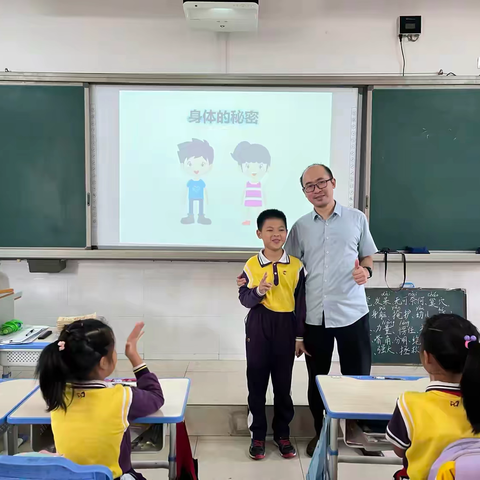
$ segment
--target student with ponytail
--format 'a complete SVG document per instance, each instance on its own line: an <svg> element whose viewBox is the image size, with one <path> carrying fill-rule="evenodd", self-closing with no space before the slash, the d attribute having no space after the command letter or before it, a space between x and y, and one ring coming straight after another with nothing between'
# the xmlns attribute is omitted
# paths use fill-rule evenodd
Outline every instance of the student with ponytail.
<svg viewBox="0 0 480 480"><path fill-rule="evenodd" d="M142 475L134 471L131 464L131 444L128 426L131 421L154 413L160 409L164 402L163 394L156 375L150 372L138 354L137 343L143 334L143 323L137 323L126 342L125 353L132 365L137 381L137 387L114 385L104 380L115 371L117 359L114 334L111 328L100 319L76 321L62 330L58 340L45 348L40 357L36 372L43 396L51 413L52 427L57 453L81 465L104 465L110 468L115 479L145 479Z"/></svg>
<svg viewBox="0 0 480 480"><path fill-rule="evenodd" d="M395 453L404 459L405 465L404 474L399 473L396 478L409 478L413 480L426 480L433 464L440 456L445 448L462 439L480 438L480 334L476 327L466 319L454 314L439 314L427 319L423 327L420 337L422 363L429 375L431 382L425 393L407 392L398 399L396 409L387 429L387 437L394 445Z"/></svg>

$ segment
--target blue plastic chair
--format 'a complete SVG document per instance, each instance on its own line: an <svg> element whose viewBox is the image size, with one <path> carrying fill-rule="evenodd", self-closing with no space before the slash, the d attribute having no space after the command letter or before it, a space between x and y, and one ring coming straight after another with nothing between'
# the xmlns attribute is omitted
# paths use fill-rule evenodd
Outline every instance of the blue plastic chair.
<svg viewBox="0 0 480 480"><path fill-rule="evenodd" d="M33 457L21 456L0 456L0 480L28 480L32 479L59 480L113 480L112 472L106 466L84 466L78 465L62 457Z"/></svg>

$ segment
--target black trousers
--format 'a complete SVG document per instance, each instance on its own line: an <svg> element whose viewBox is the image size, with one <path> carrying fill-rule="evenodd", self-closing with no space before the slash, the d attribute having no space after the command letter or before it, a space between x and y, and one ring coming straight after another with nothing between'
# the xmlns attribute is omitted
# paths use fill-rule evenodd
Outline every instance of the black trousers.
<svg viewBox="0 0 480 480"><path fill-rule="evenodd" d="M296 320L293 313L285 313L273 312L260 305L251 310L248 315L246 325L246 345L247 367L248 399L249 415L248 421L253 440L264 441L267 433L267 421L265 409L266 395L270 375L272 379L274 394L274 409L273 430L275 439L289 437L290 432L289 425L294 415L294 408L291 393L292 372L295 354Z"/></svg>
<svg viewBox="0 0 480 480"><path fill-rule="evenodd" d="M324 407L315 379L317 375L327 375L330 371L335 339L337 344L342 375L370 375L372 359L370 337L369 314L366 315L353 324L346 327L334 328L325 328L325 322L324 318L321 326L315 326L306 324L304 336L305 347L311 356L306 356L306 360L309 378L308 397L309 405L314 418L316 433L320 435L323 423Z"/></svg>

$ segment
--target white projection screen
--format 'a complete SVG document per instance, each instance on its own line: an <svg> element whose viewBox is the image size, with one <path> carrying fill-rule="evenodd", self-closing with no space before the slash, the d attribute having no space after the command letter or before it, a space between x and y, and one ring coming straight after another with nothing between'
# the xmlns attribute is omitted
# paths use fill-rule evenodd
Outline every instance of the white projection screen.
<svg viewBox="0 0 480 480"><path fill-rule="evenodd" d="M342 205L353 206L355 185L358 89L348 88L220 88L98 85L92 88L92 194L93 244L101 248L147 248L236 250L261 247L256 235L256 218L262 209L273 208L281 210L286 214L289 226L312 208L303 194L299 180L301 173L309 164L322 163L330 166L337 180L336 198Z"/></svg>

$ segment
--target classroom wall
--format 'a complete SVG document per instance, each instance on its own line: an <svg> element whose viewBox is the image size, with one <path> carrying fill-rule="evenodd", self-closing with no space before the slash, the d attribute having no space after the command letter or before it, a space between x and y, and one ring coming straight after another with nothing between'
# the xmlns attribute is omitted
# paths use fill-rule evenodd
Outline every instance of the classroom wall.
<svg viewBox="0 0 480 480"><path fill-rule="evenodd" d="M440 69L458 74L478 75L477 58L480 54L480 30L478 26L480 2L474 0L260 0L260 28L257 34L217 34L189 30L184 19L181 0L0 0L0 67L18 71L116 72L291 73L398 74L402 70L396 22L399 15L423 15L423 33L418 43L406 43L407 73L434 73Z"/></svg>
<svg viewBox="0 0 480 480"><path fill-rule="evenodd" d="M2 261L0 265L0 288L12 287L23 292L23 297L14 303L16 317L28 323L54 326L58 316L82 315L93 313L105 316L116 332L120 352L136 321L145 321L147 334L142 338L140 347L146 358L193 359L244 358L243 320L247 311L239 304L236 277L242 269L242 264L133 261L114 262L110 261L69 261L67 269L59 274L29 274L27 262Z"/></svg>
<svg viewBox="0 0 480 480"><path fill-rule="evenodd" d="M244 319L247 311L238 303L236 277L243 265L239 263L216 263L125 261L120 262L104 261L69 261L67 269L59 274L29 274L27 262L1 261L0 266L0 289L10 286L23 292L23 298L16 301L16 317L28 323L54 325L58 316L90 314L95 312L106 317L115 330L120 352L129 333L136 321L145 321L147 334L141 339L141 351L147 359L244 359ZM418 287L466 288L469 318L480 327L480 303L478 293L480 282L480 264L415 264L408 264L408 280ZM401 282L403 269L392 263L389 267L389 284L393 288ZM377 263L369 286L385 286L383 278L383 265Z"/></svg>
<svg viewBox="0 0 480 480"><path fill-rule="evenodd" d="M424 16L424 33L416 44L406 44L407 73L433 73L440 69L466 75L478 75L477 58L480 54L480 1L470 0L261 0L261 19L259 32L255 34L218 34L190 31L186 26L180 0L0 0L0 68L14 71L59 72L156 72L181 73L398 74L402 68L395 23L399 15L420 14ZM25 294L17 303L17 316L27 322L54 325L57 316L93 313L104 314L114 327L121 346L135 321L144 319L148 333L141 341L145 358L244 358L243 321L246 311L238 304L235 277L242 265L222 263L107 262L69 261L67 270L59 274L29 274L26 262L1 261L0 266L0 287L11 286ZM480 301L476 293L480 282L480 264L413 264L408 266L409 280L422 287L461 287L467 289L469 317L480 324ZM380 265L376 267L372 286L384 286ZM391 266L391 282L400 280L399 267Z"/></svg>

